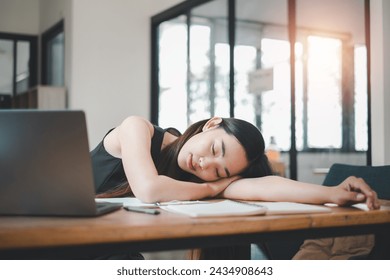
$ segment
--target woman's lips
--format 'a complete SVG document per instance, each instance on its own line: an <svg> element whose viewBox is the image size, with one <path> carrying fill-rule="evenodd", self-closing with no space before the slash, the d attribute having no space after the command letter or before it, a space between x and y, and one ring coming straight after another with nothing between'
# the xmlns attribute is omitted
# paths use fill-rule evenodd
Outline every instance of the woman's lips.
<svg viewBox="0 0 390 280"><path fill-rule="evenodd" d="M195 168L192 162L193 160L193 156L194 155L190 154L189 155L187 158L187 165L189 169L195 171Z"/></svg>

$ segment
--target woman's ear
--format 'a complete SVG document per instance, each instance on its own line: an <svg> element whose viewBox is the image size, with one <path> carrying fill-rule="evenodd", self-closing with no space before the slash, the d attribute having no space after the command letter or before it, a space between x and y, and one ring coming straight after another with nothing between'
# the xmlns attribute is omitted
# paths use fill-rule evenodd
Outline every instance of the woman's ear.
<svg viewBox="0 0 390 280"><path fill-rule="evenodd" d="M204 126L203 125L202 131L205 131L211 129L216 128L221 124L222 120L222 118L220 117L214 117L210 119L209 119Z"/></svg>

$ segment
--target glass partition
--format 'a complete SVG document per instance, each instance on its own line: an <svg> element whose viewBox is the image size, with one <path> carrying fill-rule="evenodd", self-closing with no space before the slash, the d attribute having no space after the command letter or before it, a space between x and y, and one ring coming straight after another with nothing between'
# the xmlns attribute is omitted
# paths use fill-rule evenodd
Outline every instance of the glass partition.
<svg viewBox="0 0 390 280"><path fill-rule="evenodd" d="M16 94L21 93L27 91L29 87L30 71L29 63L30 61L30 43L25 41L18 41L16 45L17 56L16 57Z"/></svg>
<svg viewBox="0 0 390 280"><path fill-rule="evenodd" d="M65 84L64 78L65 76L65 44L64 21L62 20L51 27L42 34L41 41L41 52L42 56L41 67L41 76L42 84L61 87Z"/></svg>
<svg viewBox="0 0 390 280"><path fill-rule="evenodd" d="M159 26L159 48L158 52L159 62L159 114L158 118L160 126L173 126L183 131L192 123L215 115L224 116L229 116L229 52L227 26L227 13L228 9L225 0L217 0L194 8L188 13L163 22Z"/></svg>
<svg viewBox="0 0 390 280"><path fill-rule="evenodd" d="M287 152L290 148L291 137L290 128L291 121L290 76L290 45L288 37L288 20L287 1L283 0L272 1L262 0L237 0L235 32L236 30L236 37L234 53L235 64L235 117L244 119L256 125L261 131L267 146L273 145L282 151L286 151L281 158L274 158L269 154L271 163L277 165L274 169L284 169L278 173L287 174L286 170L289 162L289 156Z"/></svg>
<svg viewBox="0 0 390 280"><path fill-rule="evenodd" d="M13 79L14 65L13 61L14 53L13 45L14 45L13 41L11 40L0 39L0 94L5 95L13 95Z"/></svg>
<svg viewBox="0 0 390 280"><path fill-rule="evenodd" d="M367 138L367 60L365 36L364 6L364 0L325 1L317 0L297 0L296 15L297 22L296 39L302 50L302 56L296 58L303 67L296 70L296 83L304 85L300 88L296 88L296 100L302 110L297 110L296 125L297 129L298 169L298 179L321 183L330 165L336 162L362 165L366 164Z"/></svg>
<svg viewBox="0 0 390 280"><path fill-rule="evenodd" d="M11 99L17 94L24 92L29 88L37 84L37 36L24 35L9 33L0 33L0 90L1 100L6 100L7 105L6 108L11 108ZM0 108L3 108L4 104L0 104Z"/></svg>
<svg viewBox="0 0 390 280"><path fill-rule="evenodd" d="M330 165L336 162L364 165L370 161L367 156L368 144L368 101L366 29L365 22L365 0L272 0L195 0L184 2L152 18L152 121L162 126L175 126L182 131L193 122L216 115L242 118L256 125L263 134L267 145L277 146L282 155L276 160L283 165L285 177L321 184Z"/></svg>
<svg viewBox="0 0 390 280"><path fill-rule="evenodd" d="M60 32L62 33L57 34L54 38L48 41L47 46L48 55L47 64L47 84L55 86L64 86L64 51L65 53L64 46L64 32Z"/></svg>
<svg viewBox="0 0 390 280"><path fill-rule="evenodd" d="M190 50L191 84L191 95L196 96L194 100L197 108L192 111L190 122L191 122L217 115L224 117L229 117L230 104L229 103L229 79L230 63L228 37L228 5L226 0L216 0L197 7L191 10ZM204 85L201 88L199 82ZM203 96L199 94L203 92Z"/></svg>
<svg viewBox="0 0 390 280"><path fill-rule="evenodd" d="M159 124L163 127L168 127L173 126L180 130L186 129L187 123L187 69L188 71L187 58L188 49L187 46L187 25L185 16L181 16L165 22L159 25L159 46L158 50L159 64L159 75L158 79L159 83Z"/></svg>

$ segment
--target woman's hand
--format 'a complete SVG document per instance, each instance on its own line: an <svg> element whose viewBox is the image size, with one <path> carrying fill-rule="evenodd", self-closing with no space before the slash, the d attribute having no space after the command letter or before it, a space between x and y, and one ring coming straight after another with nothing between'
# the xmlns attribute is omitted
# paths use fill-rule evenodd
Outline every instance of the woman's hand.
<svg viewBox="0 0 390 280"><path fill-rule="evenodd" d="M370 210L379 209L380 207L376 192L370 188L370 187L362 178L358 178L353 176L351 176L346 179L340 184L333 188L334 192L332 196L332 202L333 202L341 206L346 205L350 205L356 203L362 202L366 202L367 206Z"/></svg>
<svg viewBox="0 0 390 280"><path fill-rule="evenodd" d="M239 177L241 176L233 176L231 177L225 178L215 181L211 182L207 182L207 184L211 190L211 197L214 197L218 195L224 191L231 183L241 178Z"/></svg>

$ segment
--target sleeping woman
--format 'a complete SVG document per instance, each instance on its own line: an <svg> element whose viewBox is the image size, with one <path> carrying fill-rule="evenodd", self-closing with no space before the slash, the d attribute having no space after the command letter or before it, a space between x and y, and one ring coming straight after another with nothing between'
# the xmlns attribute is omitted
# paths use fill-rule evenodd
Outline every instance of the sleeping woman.
<svg viewBox="0 0 390 280"><path fill-rule="evenodd" d="M91 153L97 197L113 197L134 196L144 202L150 203L174 200L194 200L213 197L248 200L273 201L285 201L316 204L333 203L340 205L347 205L365 201L369 209L378 209L379 205L376 193L360 178L350 177L337 186L329 187L300 182L273 175L265 153L265 144L260 131L250 123L239 119L214 117L194 123L181 135L175 128L163 129L140 117L131 116L127 118L117 127L109 131L104 138ZM234 258L234 248L230 247L191 250L189 255L190 259L225 259ZM118 258L143 259L142 254L129 252ZM119 256L107 256L112 259Z"/></svg>

